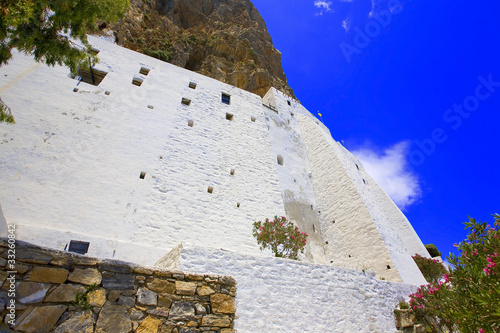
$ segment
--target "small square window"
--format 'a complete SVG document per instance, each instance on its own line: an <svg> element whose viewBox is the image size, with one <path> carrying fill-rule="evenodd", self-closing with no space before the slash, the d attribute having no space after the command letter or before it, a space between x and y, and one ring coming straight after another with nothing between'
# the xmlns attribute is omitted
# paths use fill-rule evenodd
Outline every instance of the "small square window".
<svg viewBox="0 0 500 333"><path fill-rule="evenodd" d="M197 85L195 82L189 82L189 88L194 89L196 89Z"/></svg>
<svg viewBox="0 0 500 333"><path fill-rule="evenodd" d="M186 98L182 98L182 104L187 105L189 106L191 102L191 100Z"/></svg>
<svg viewBox="0 0 500 333"><path fill-rule="evenodd" d="M208 193L212 194L213 193L213 189L215 189L211 186L209 186L208 189Z"/></svg>
<svg viewBox="0 0 500 333"><path fill-rule="evenodd" d="M191 127L193 127L194 123L194 121L193 120L189 120L188 122L188 126Z"/></svg>
<svg viewBox="0 0 500 333"><path fill-rule="evenodd" d="M230 175L234 175L235 173L235 169L231 169L230 171Z"/></svg>
<svg viewBox="0 0 500 333"><path fill-rule="evenodd" d="M91 243L87 242L71 240L70 242L68 251L80 254L85 254L88 252L89 244Z"/></svg>
<svg viewBox="0 0 500 333"><path fill-rule="evenodd" d="M230 102L230 95L223 93L222 94L221 100L223 102L221 103L228 104L229 106Z"/></svg>
<svg viewBox="0 0 500 333"><path fill-rule="evenodd" d="M140 179L145 179L146 173L147 172L141 171L140 175Z"/></svg>
<svg viewBox="0 0 500 333"><path fill-rule="evenodd" d="M140 74L148 76L147 75L149 74L150 70L150 69L145 67L141 67L140 71L139 72Z"/></svg>
<svg viewBox="0 0 500 333"><path fill-rule="evenodd" d="M233 119L233 114L227 113L226 114L226 119L230 121L234 120Z"/></svg>
<svg viewBox="0 0 500 333"><path fill-rule="evenodd" d="M79 69L78 74L80 78L80 80L86 83L98 86L104 78L108 73L108 72L98 70L92 67L87 68L89 69L81 68Z"/></svg>
<svg viewBox="0 0 500 333"><path fill-rule="evenodd" d="M256 118L252 116L251 119L252 122L255 122L256 120Z"/></svg>
<svg viewBox="0 0 500 333"><path fill-rule="evenodd" d="M132 83L132 84L137 86L141 86L143 82L143 79L135 77L134 76Z"/></svg>

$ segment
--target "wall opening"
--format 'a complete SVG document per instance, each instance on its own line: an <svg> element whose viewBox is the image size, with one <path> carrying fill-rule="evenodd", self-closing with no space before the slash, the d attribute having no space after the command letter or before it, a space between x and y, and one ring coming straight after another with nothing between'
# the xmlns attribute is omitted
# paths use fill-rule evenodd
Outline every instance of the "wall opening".
<svg viewBox="0 0 500 333"><path fill-rule="evenodd" d="M185 105L189 106L191 102L191 100L186 98L182 98L181 103Z"/></svg>
<svg viewBox="0 0 500 333"><path fill-rule="evenodd" d="M90 243L88 242L71 240L70 242L68 251L84 255L85 254L89 251L88 250Z"/></svg>
<svg viewBox="0 0 500 333"><path fill-rule="evenodd" d="M213 189L215 189L211 186L209 186L207 192L212 194L213 193Z"/></svg>
<svg viewBox="0 0 500 333"><path fill-rule="evenodd" d="M288 105L291 106L291 104L290 100L287 100Z"/></svg>
<svg viewBox="0 0 500 333"><path fill-rule="evenodd" d="M194 121L193 120L189 120L188 122L188 126L191 127L193 127L194 123Z"/></svg>
<svg viewBox="0 0 500 333"><path fill-rule="evenodd" d="M238 201L237 206L238 209L240 207L240 203Z"/></svg>
<svg viewBox="0 0 500 333"><path fill-rule="evenodd" d="M230 95L225 93L222 93L221 98L221 102L225 104L230 104Z"/></svg>
<svg viewBox="0 0 500 333"><path fill-rule="evenodd" d="M277 158L277 163L282 166L283 166L284 163L283 158L281 155L278 155Z"/></svg>
<svg viewBox="0 0 500 333"><path fill-rule="evenodd" d="M226 114L226 119L230 121L234 120L233 119L233 114L227 113Z"/></svg>
<svg viewBox="0 0 500 333"><path fill-rule="evenodd" d="M256 118L252 116L251 119L252 122L255 122L256 120Z"/></svg>
<svg viewBox="0 0 500 333"><path fill-rule="evenodd" d="M332 222L334 225L336 221L334 220L332 220Z"/></svg>
<svg viewBox="0 0 500 333"><path fill-rule="evenodd" d="M366 183L365 179L362 179L364 184L366 185Z"/></svg>
<svg viewBox="0 0 500 333"><path fill-rule="evenodd" d="M78 76L80 77L80 81L97 86L101 83L104 78L104 77L109 73L104 71L98 70L92 67L87 68L80 68L78 71Z"/></svg>
<svg viewBox="0 0 500 333"><path fill-rule="evenodd" d="M105 95L109 95L112 93L109 91L105 91Z"/></svg>
<svg viewBox="0 0 500 333"><path fill-rule="evenodd" d="M148 76L147 75L149 74L150 70L149 68L145 67L141 67L141 68L139 72L140 74Z"/></svg>
<svg viewBox="0 0 500 333"><path fill-rule="evenodd" d="M316 234L316 229L314 224L312 225L313 229L313 233L314 231Z"/></svg>
<svg viewBox="0 0 500 333"><path fill-rule="evenodd" d="M391 266L389 265L385 266L388 268L386 269L391 269Z"/></svg>
<svg viewBox="0 0 500 333"><path fill-rule="evenodd" d="M144 179L146 174L146 172L142 171L141 171L140 175L140 179Z"/></svg>
<svg viewBox="0 0 500 333"><path fill-rule="evenodd" d="M327 245L330 243L327 241L324 243Z"/></svg>
<svg viewBox="0 0 500 333"><path fill-rule="evenodd" d="M149 110L150 109L154 109L154 106L152 105L148 105Z"/></svg>
<svg viewBox="0 0 500 333"><path fill-rule="evenodd" d="M135 77L134 77L132 81L132 84L137 86L141 86L143 82L143 79Z"/></svg>
<svg viewBox="0 0 500 333"><path fill-rule="evenodd" d="M196 89L197 85L197 84L193 82L189 82L189 88L194 89Z"/></svg>
<svg viewBox="0 0 500 333"><path fill-rule="evenodd" d="M359 166L356 164L355 163L357 170L359 170Z"/></svg>
<svg viewBox="0 0 500 333"><path fill-rule="evenodd" d="M230 171L230 175L234 175L235 173L235 169L231 169Z"/></svg>

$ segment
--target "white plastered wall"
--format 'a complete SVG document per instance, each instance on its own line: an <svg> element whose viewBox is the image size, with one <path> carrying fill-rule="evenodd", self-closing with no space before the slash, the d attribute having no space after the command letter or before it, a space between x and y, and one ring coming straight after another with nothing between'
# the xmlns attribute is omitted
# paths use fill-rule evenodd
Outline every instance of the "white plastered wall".
<svg viewBox="0 0 500 333"><path fill-rule="evenodd" d="M253 253L260 252L251 232L253 221L277 214L284 214L283 203L260 97L201 75L120 47L102 39L90 37L90 43L100 50L97 68L109 72L98 87L68 78L68 68L39 65L29 58L16 53L9 65L1 67L0 84L3 101L11 106L17 125L0 124L0 163L3 169L0 184L0 199L5 216L11 223L19 225L17 238L62 250L70 239L90 241L89 255L136 261L149 260L154 262L181 241ZM231 95L230 106L221 102L221 92ZM140 87L131 84L134 76L144 81ZM148 76L138 74L142 66L150 69ZM189 106L181 104L182 97L192 100ZM197 83L196 89L188 88L189 81ZM226 120L226 112L233 115L232 120ZM139 177L141 171L146 173L144 180ZM208 193L208 186L213 186L213 194Z"/></svg>
<svg viewBox="0 0 500 333"><path fill-rule="evenodd" d="M235 324L236 330L241 333L265 332L282 333L325 332L378 332L383 333L396 332L393 310L400 300L404 300L412 293L416 291L417 286L379 280L371 272L338 267L331 265L321 265L278 258L253 256L234 253L230 251L184 246L180 254L176 268L182 271L197 273L230 274L237 282L237 308Z"/></svg>

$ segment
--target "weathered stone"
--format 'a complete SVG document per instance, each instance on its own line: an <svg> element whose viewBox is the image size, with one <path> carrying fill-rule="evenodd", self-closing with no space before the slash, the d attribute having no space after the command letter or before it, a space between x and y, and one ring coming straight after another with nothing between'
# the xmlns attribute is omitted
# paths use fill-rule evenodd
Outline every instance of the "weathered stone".
<svg viewBox="0 0 500 333"><path fill-rule="evenodd" d="M102 277L98 270L94 268L84 268L86 269L75 268L73 272L68 276L68 280L77 283L86 284L84 285L100 284L102 280Z"/></svg>
<svg viewBox="0 0 500 333"><path fill-rule="evenodd" d="M178 280L184 280L185 276L184 274L178 273L174 273L173 272L172 277Z"/></svg>
<svg viewBox="0 0 500 333"><path fill-rule="evenodd" d="M21 282L16 283L16 297L19 302L25 304L42 302L47 292L50 287L50 284L46 284L34 282L19 281Z"/></svg>
<svg viewBox="0 0 500 333"><path fill-rule="evenodd" d="M121 295L117 303L120 304L125 305L131 308L134 307L135 303L135 297L125 296Z"/></svg>
<svg viewBox="0 0 500 333"><path fill-rule="evenodd" d="M145 288L139 288L137 292L137 301L139 304L148 305L152 305L156 306L157 304L157 293L152 291Z"/></svg>
<svg viewBox="0 0 500 333"><path fill-rule="evenodd" d="M97 307L101 307L105 304L106 300L106 293L105 289L101 288L100 289L94 290L88 293L87 295L87 299L90 306Z"/></svg>
<svg viewBox="0 0 500 333"><path fill-rule="evenodd" d="M14 271L19 272L17 273L23 274L27 272L27 271L32 267L28 265L24 265L16 262L16 264L14 266Z"/></svg>
<svg viewBox="0 0 500 333"><path fill-rule="evenodd" d="M110 290L108 294L108 295L107 299L114 302L118 300L121 295L121 291L119 290Z"/></svg>
<svg viewBox="0 0 500 333"><path fill-rule="evenodd" d="M45 253L31 249L25 248L20 248L16 250L16 260L19 261L38 264L47 264L52 260L52 256L51 256L46 253Z"/></svg>
<svg viewBox="0 0 500 333"><path fill-rule="evenodd" d="M50 262L51 265L59 266L63 266L67 267L75 265L84 266L94 266L98 263L97 259L83 256L75 255L73 255L73 253L71 257L65 256L60 256L54 255L54 257Z"/></svg>
<svg viewBox="0 0 500 333"><path fill-rule="evenodd" d="M71 333L75 332L82 333L93 333L94 329L94 322L92 312L89 310L81 312L78 312L72 315L69 319L65 321L54 330L53 333Z"/></svg>
<svg viewBox="0 0 500 333"><path fill-rule="evenodd" d="M203 281L204 277L200 275L191 274L187 274L186 276L189 280L198 281Z"/></svg>
<svg viewBox="0 0 500 333"><path fill-rule="evenodd" d="M107 302L100 312L97 322L95 333L119 333L130 332L132 328L132 322L129 317L127 311L127 307L120 305L115 305Z"/></svg>
<svg viewBox="0 0 500 333"><path fill-rule="evenodd" d="M195 305L196 315L205 315L207 312L205 307L201 304L200 303L196 303Z"/></svg>
<svg viewBox="0 0 500 333"><path fill-rule="evenodd" d="M151 309L147 311L148 314L168 318L169 314L169 308L160 307L156 307L158 308Z"/></svg>
<svg viewBox="0 0 500 333"><path fill-rule="evenodd" d="M173 283L162 279L156 278L151 282L146 284L147 288L151 290L156 292L163 293L174 294L176 290L176 284Z"/></svg>
<svg viewBox="0 0 500 333"><path fill-rule="evenodd" d="M169 294L159 294L158 297L158 306L170 308L171 305L173 301Z"/></svg>
<svg viewBox="0 0 500 333"><path fill-rule="evenodd" d="M68 270L61 268L53 268L47 267L37 266L33 268L29 277L29 281L37 282L50 283L64 283L68 276Z"/></svg>
<svg viewBox="0 0 500 333"><path fill-rule="evenodd" d="M196 287L197 287L196 283L191 282L177 281L175 282L176 292L176 293L180 295L194 295L196 291Z"/></svg>
<svg viewBox="0 0 500 333"><path fill-rule="evenodd" d="M7 271L0 271L0 286L4 283L8 276L8 275Z"/></svg>
<svg viewBox="0 0 500 333"><path fill-rule="evenodd" d="M132 268L124 262L120 264L120 262L111 263L107 262L103 262L98 265L99 269L102 271L107 271L125 274L128 274L132 272Z"/></svg>
<svg viewBox="0 0 500 333"><path fill-rule="evenodd" d="M78 293L83 294L85 291L85 287L80 285L72 284L61 284L54 289L45 299L44 302L74 302Z"/></svg>
<svg viewBox="0 0 500 333"><path fill-rule="evenodd" d="M19 331L30 333L46 333L51 331L58 320L67 308L67 305L50 305L52 306L31 307L25 310L16 320L16 325L14 326L14 330Z"/></svg>
<svg viewBox="0 0 500 333"><path fill-rule="evenodd" d="M236 311L236 307L235 305L234 298L230 296L222 294L215 294L210 296L210 300L213 312L215 313L234 314Z"/></svg>
<svg viewBox="0 0 500 333"><path fill-rule="evenodd" d="M220 333L233 333L237 332L233 329L225 328L221 330Z"/></svg>
<svg viewBox="0 0 500 333"><path fill-rule="evenodd" d="M229 286L230 287L235 285L236 284L235 280L231 277L227 276L223 276L219 278L219 282L223 285Z"/></svg>
<svg viewBox="0 0 500 333"><path fill-rule="evenodd" d="M121 274L103 273L102 282L102 286L107 289L121 290L130 289L134 289L135 276L128 274Z"/></svg>
<svg viewBox="0 0 500 333"><path fill-rule="evenodd" d="M159 328L162 323L162 321L151 316L147 316L142 322L141 325L137 328L136 333L157 333Z"/></svg>
<svg viewBox="0 0 500 333"><path fill-rule="evenodd" d="M195 321L190 321L185 325L188 327L197 327L198 325L199 324Z"/></svg>
<svg viewBox="0 0 500 333"><path fill-rule="evenodd" d="M216 292L213 289L207 286L200 286L202 287L198 287L197 290L198 295L203 297L204 296L208 296L213 294Z"/></svg>
<svg viewBox="0 0 500 333"><path fill-rule="evenodd" d="M168 319L171 320L193 320L195 317L195 310L194 306L191 302L175 301L172 306Z"/></svg>
<svg viewBox="0 0 500 333"><path fill-rule="evenodd" d="M134 309L131 310L130 315L130 319L135 321L136 320L140 320L145 317L143 312L138 310L134 308Z"/></svg>
<svg viewBox="0 0 500 333"><path fill-rule="evenodd" d="M173 330L176 326L174 324L170 323L164 323L161 327L159 333L173 333Z"/></svg>
<svg viewBox="0 0 500 333"><path fill-rule="evenodd" d="M396 309L395 312L396 322L396 326L398 329L401 328L413 326L416 322L416 319L413 310L409 309Z"/></svg>
<svg viewBox="0 0 500 333"><path fill-rule="evenodd" d="M153 271L155 270L147 268L143 267L135 267L133 270L134 273L147 275L151 275L155 272Z"/></svg>
<svg viewBox="0 0 500 333"><path fill-rule="evenodd" d="M178 333L198 333L201 331L197 329L187 328L180 328L180 330L178 330Z"/></svg>
<svg viewBox="0 0 500 333"><path fill-rule="evenodd" d="M201 326L208 326L212 327L214 326L223 328L226 327L230 327L232 324L229 316L225 315L216 315L210 314L203 317Z"/></svg>

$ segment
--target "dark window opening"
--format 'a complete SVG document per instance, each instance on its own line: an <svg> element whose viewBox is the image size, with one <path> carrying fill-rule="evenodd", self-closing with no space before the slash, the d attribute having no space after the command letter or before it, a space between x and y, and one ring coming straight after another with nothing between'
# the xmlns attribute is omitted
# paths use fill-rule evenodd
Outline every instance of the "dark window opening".
<svg viewBox="0 0 500 333"><path fill-rule="evenodd" d="M277 158L277 163L282 166L283 166L284 163L283 158L281 155L278 155Z"/></svg>
<svg viewBox="0 0 500 333"><path fill-rule="evenodd" d="M145 67L141 67L140 71L139 72L140 74L148 76L147 75L149 74L150 70L150 69Z"/></svg>
<svg viewBox="0 0 500 333"><path fill-rule="evenodd" d="M334 220L332 222L334 225L336 221Z"/></svg>
<svg viewBox="0 0 500 333"><path fill-rule="evenodd" d="M356 164L355 163L357 170L359 170L359 166Z"/></svg>
<svg viewBox="0 0 500 333"><path fill-rule="evenodd" d="M291 104L290 100L287 100L288 105L291 106Z"/></svg>
<svg viewBox="0 0 500 333"><path fill-rule="evenodd" d="M389 265L387 265L387 269L391 269L391 266Z"/></svg>
<svg viewBox="0 0 500 333"><path fill-rule="evenodd" d="M80 81L97 86L101 83L104 78L108 73L108 72L103 71L95 69L95 68L90 67L88 68L80 68L78 72L79 78L80 76Z"/></svg>
<svg viewBox="0 0 500 333"><path fill-rule="evenodd" d="M233 114L227 113L226 114L226 119L230 121L234 120L233 119Z"/></svg>
<svg viewBox="0 0 500 333"><path fill-rule="evenodd" d="M221 100L223 102L221 103L228 104L229 106L230 102L230 95L223 93L222 94Z"/></svg>
<svg viewBox="0 0 500 333"><path fill-rule="evenodd" d="M313 227L313 232L317 232L316 231L315 225L311 226Z"/></svg>
<svg viewBox="0 0 500 333"><path fill-rule="evenodd" d="M89 251L88 250L90 243L88 242L71 240L70 242L68 251L84 255L85 254Z"/></svg>
<svg viewBox="0 0 500 333"><path fill-rule="evenodd" d="M194 121L190 120L188 122L188 126L191 127L193 127L194 123Z"/></svg>
<svg viewBox="0 0 500 333"><path fill-rule="evenodd" d="M230 174L230 175L234 175L235 173L235 169L231 169Z"/></svg>
<svg viewBox="0 0 500 333"><path fill-rule="evenodd" d="M255 122L256 120L256 118L252 116L251 119L252 122Z"/></svg>
<svg viewBox="0 0 500 333"><path fill-rule="evenodd" d="M137 86L141 86L143 82L143 79L135 77L134 77L132 81L132 84Z"/></svg>
<svg viewBox="0 0 500 333"><path fill-rule="evenodd" d="M185 105L188 105L189 106L191 102L191 100L186 98L182 98L181 103Z"/></svg>
<svg viewBox="0 0 500 333"><path fill-rule="evenodd" d="M240 206L240 203L237 203L237 208L241 207Z"/></svg>
<svg viewBox="0 0 500 333"><path fill-rule="evenodd" d="M196 89L197 85L196 83L192 82L189 83L189 88L194 89Z"/></svg>
<svg viewBox="0 0 500 333"><path fill-rule="evenodd" d="M142 171L141 171L140 175L140 179L144 179L146 174L146 172Z"/></svg>
<svg viewBox="0 0 500 333"><path fill-rule="evenodd" d="M366 185L366 183L365 179L362 179L364 184Z"/></svg>
<svg viewBox="0 0 500 333"><path fill-rule="evenodd" d="M209 186L208 189L208 193L212 193L211 194L213 193L213 189L215 189L211 186Z"/></svg>

